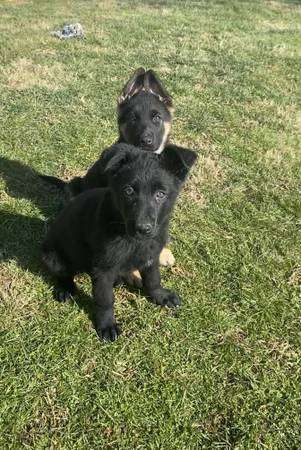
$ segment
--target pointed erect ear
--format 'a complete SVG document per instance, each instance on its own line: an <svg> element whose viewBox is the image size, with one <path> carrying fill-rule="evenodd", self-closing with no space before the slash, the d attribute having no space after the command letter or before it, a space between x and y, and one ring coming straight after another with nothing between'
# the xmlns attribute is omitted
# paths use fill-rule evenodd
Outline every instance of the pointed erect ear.
<svg viewBox="0 0 301 450"><path fill-rule="evenodd" d="M118 98L118 105L120 105L129 99L138 92L142 90L143 88L143 84L145 72L145 69L141 67L136 70L132 76L125 85L119 97Z"/></svg>
<svg viewBox="0 0 301 450"><path fill-rule="evenodd" d="M169 107L172 107L173 102L171 96L163 86L157 75L156 75L154 71L150 70L149 70L145 73L144 80L144 87L145 91L151 92L157 96L158 96L161 101Z"/></svg>
<svg viewBox="0 0 301 450"><path fill-rule="evenodd" d="M192 150L180 147L171 144L166 146L164 150L159 157L160 157L161 163L166 170L178 179L180 183L184 182L191 168L194 164L196 162L197 156L196 152L192 151Z"/></svg>
<svg viewBox="0 0 301 450"><path fill-rule="evenodd" d="M123 165L128 163L134 159L140 151L139 149L130 145L122 143L123 144L116 144L104 151L101 157L104 161L105 172L114 176Z"/></svg>

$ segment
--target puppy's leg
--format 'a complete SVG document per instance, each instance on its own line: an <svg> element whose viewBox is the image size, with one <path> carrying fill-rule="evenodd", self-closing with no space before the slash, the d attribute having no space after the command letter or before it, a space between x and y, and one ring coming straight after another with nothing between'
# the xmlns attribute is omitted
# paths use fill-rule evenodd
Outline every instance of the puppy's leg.
<svg viewBox="0 0 301 450"><path fill-rule="evenodd" d="M159 262L161 266L170 267L174 265L175 261L175 259L171 251L166 247L164 247L160 254Z"/></svg>
<svg viewBox="0 0 301 450"><path fill-rule="evenodd" d="M129 273L125 276L124 277L125 283L131 286L135 286L136 288L141 289L143 285L141 276L139 272L139 271L136 270L130 273ZM175 263L175 259L171 251L166 247L165 246L161 252L159 259L159 262L161 266L170 267L174 265Z"/></svg>
<svg viewBox="0 0 301 450"><path fill-rule="evenodd" d="M143 285L140 273L138 270L136 270L134 271L129 273L123 276L125 283L131 286L135 286L136 288L141 289Z"/></svg>
<svg viewBox="0 0 301 450"><path fill-rule="evenodd" d="M71 276L57 276L57 287L55 291L55 295L58 301L63 302L61 303L65 302L71 298L74 294L76 290L76 286L73 279L73 276L69 275Z"/></svg>
<svg viewBox="0 0 301 450"><path fill-rule="evenodd" d="M161 281L159 267L156 263L151 266L145 269L141 272L143 283L144 288L147 295L153 303L163 306L172 307L179 307L181 303L179 296L173 291L166 289L161 286Z"/></svg>
<svg viewBox="0 0 301 450"><path fill-rule="evenodd" d="M59 255L56 250L44 250L42 254L42 260L49 270L55 277L57 281L57 286L55 290L55 296L58 301L62 302L66 302L75 293L76 287L73 279L75 275L69 272L67 266L63 260Z"/></svg>
<svg viewBox="0 0 301 450"><path fill-rule="evenodd" d="M96 309L95 314L96 331L99 337L105 341L114 341L120 333L119 329L116 324L114 313L114 298L113 291L114 279L113 274L107 273L99 273L92 278L93 290L93 295L95 302Z"/></svg>

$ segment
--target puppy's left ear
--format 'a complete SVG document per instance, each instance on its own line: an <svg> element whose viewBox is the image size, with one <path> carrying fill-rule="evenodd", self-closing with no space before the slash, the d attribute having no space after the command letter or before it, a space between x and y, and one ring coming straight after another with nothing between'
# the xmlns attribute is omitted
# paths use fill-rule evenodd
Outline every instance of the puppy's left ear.
<svg viewBox="0 0 301 450"><path fill-rule="evenodd" d="M163 85L156 74L153 70L147 70L144 76L144 87L145 91L147 91L151 92L157 96L158 96L160 100L170 108L172 108L173 105L172 98Z"/></svg>
<svg viewBox="0 0 301 450"><path fill-rule="evenodd" d="M192 150L181 147L175 145L169 144L160 155L161 163L166 170L173 175L182 183L184 182L190 170L196 161L197 159L197 153Z"/></svg>

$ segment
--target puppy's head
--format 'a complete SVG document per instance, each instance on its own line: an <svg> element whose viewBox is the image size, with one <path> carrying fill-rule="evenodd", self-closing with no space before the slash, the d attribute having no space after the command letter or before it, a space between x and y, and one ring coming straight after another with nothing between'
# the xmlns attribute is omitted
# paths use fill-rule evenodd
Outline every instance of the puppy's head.
<svg viewBox="0 0 301 450"><path fill-rule="evenodd" d="M138 148L125 144L117 144L111 147L112 157L108 159L106 170L115 205L122 215L128 235L142 237L154 237L159 231L162 225L167 222L180 189L186 177L196 158L196 154L192 151L172 146L166 151L159 155L144 151Z"/></svg>
<svg viewBox="0 0 301 450"><path fill-rule="evenodd" d="M118 120L120 136L122 141L156 153L162 152L170 134L173 110L171 97L163 86L156 74L151 70L146 71L142 67L135 71L133 75L124 87L118 99Z"/></svg>

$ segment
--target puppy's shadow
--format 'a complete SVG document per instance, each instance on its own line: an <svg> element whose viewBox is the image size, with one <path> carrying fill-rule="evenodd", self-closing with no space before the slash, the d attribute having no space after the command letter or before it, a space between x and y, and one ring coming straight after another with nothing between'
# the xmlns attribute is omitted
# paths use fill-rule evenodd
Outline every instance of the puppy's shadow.
<svg viewBox="0 0 301 450"><path fill-rule="evenodd" d="M38 218L25 216L0 210L0 261L15 260L22 268L40 276L42 275L41 264L41 258L40 254L41 250L41 243L46 233L47 223Z"/></svg>
<svg viewBox="0 0 301 450"><path fill-rule="evenodd" d="M19 199L26 199L32 202L44 215L47 218L57 213L61 208L64 202L64 198L62 193L59 190L48 185L39 178L39 173L20 162L15 160L10 160L1 156L0 159L0 177L5 181L5 190L9 196Z"/></svg>
<svg viewBox="0 0 301 450"><path fill-rule="evenodd" d="M55 282L44 267L41 260L41 244L46 233L47 229L47 223L39 218L25 216L14 213L0 211L0 262L11 261L15 261L22 268L29 271L44 280L54 292L55 290ZM94 325L94 303L91 297L82 291L79 284L74 300L80 310L84 310ZM55 301L55 295L52 300Z"/></svg>
<svg viewBox="0 0 301 450"><path fill-rule="evenodd" d="M0 156L0 177L5 181L5 190L9 196L18 199L25 199L30 201L42 212L45 217L45 221L36 217L30 217L12 212L4 211L0 206L0 262L11 261L15 261L22 269L27 270L39 277L43 279L53 292L55 291L55 283L51 276L43 265L41 259L41 245L46 234L48 226L47 222L59 212L65 203L65 199L62 193L43 182L39 177L39 173L27 166L15 160L10 160ZM94 315L94 304L92 297L83 292L77 282L77 290L74 301L78 308L86 313L90 320L95 326ZM52 300L55 301L55 295Z"/></svg>
<svg viewBox="0 0 301 450"><path fill-rule="evenodd" d="M90 296L83 291L78 284L77 282L76 285L77 287L75 295L73 299L74 304L76 304L78 308L86 314L93 325L95 327L96 327L95 318L95 307L93 299L91 295Z"/></svg>

